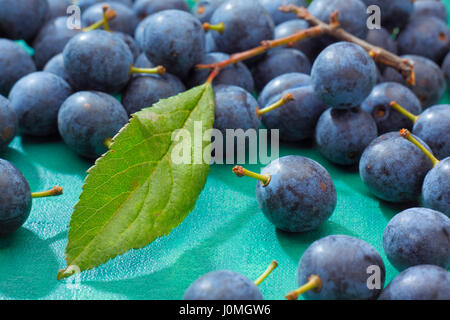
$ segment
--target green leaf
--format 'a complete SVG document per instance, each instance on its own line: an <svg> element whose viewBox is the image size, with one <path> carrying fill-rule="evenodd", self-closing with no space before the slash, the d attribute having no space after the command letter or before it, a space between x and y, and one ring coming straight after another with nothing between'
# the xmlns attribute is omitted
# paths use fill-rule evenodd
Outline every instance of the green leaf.
<svg viewBox="0 0 450 320"><path fill-rule="evenodd" d="M172 134L179 129L186 129L193 138L195 122L201 121L202 134L208 135L208 130L212 128L214 120L214 100L213 91L210 85L202 85L171 98L164 100L135 114L129 122L114 139L109 152L99 159L89 171L79 201L76 205L71 219L66 252L67 268L58 272L58 280L73 275L74 270L81 271L93 268L131 249L136 249L144 247L159 237L169 234L194 208L196 200L204 187L209 171L209 161L194 162L195 148L189 149L191 164L175 164L171 159L172 152L180 141L172 141ZM204 151L210 149L210 142L205 139L200 143Z"/></svg>

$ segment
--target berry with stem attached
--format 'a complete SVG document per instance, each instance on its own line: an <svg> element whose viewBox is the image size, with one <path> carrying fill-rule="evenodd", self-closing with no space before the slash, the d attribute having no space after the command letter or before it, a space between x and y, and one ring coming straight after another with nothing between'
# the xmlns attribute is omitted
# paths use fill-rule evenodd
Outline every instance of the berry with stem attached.
<svg viewBox="0 0 450 320"><path fill-rule="evenodd" d="M316 241L306 250L300 260L297 273L299 288L289 293L286 298L290 300L296 300L301 293L308 299L327 300L357 300L376 299L380 293L385 280L385 269L383 261L378 252L368 243L364 241L350 236L342 235L331 235ZM380 287L369 288L368 283L368 267L377 267L379 278L378 277Z"/></svg>
<svg viewBox="0 0 450 320"><path fill-rule="evenodd" d="M257 200L261 209L268 220L281 230L289 232L304 232L316 229L326 221L332 214L335 208L337 199L335 186L328 172L318 163L310 159L298 156L288 156L273 161L258 174L237 166L233 170L238 177L246 176L258 180L256 191Z"/></svg>
<svg viewBox="0 0 450 320"><path fill-rule="evenodd" d="M62 194L62 188L57 186L47 191L43 192L31 193L29 185L22 173L13 165L6 160L0 159L0 238L7 236L13 233L24 224L30 214L32 203L32 198L36 198L57 196Z"/></svg>
<svg viewBox="0 0 450 320"><path fill-rule="evenodd" d="M450 216L450 157L445 158L444 160L440 161L433 155L431 151L426 148L423 143L419 141L407 130L401 130L402 137L408 140L412 143L429 159L433 166L433 168L426 174L422 187L422 193L424 204L427 207L441 212L449 216Z"/></svg>
<svg viewBox="0 0 450 320"><path fill-rule="evenodd" d="M276 268L278 264L276 261L272 261L272 262L263 274L258 279L253 282L245 276L235 272L226 270L210 272L204 275L192 283L186 291L183 297L183 300L263 300L263 297L257 286Z"/></svg>
<svg viewBox="0 0 450 320"><path fill-rule="evenodd" d="M412 133L419 137L426 142L433 152L435 156L442 159L450 156L450 105L436 105L427 109L421 114L417 116L413 114L400 105L397 101L392 101L390 105L392 109L396 110L400 114L414 123Z"/></svg>
<svg viewBox="0 0 450 320"><path fill-rule="evenodd" d="M258 103L262 106L266 106L272 98L281 94L289 89L291 89L309 85L312 85L312 81L310 76L306 74L298 73L288 73L277 77L270 81L264 88L261 92L258 98Z"/></svg>

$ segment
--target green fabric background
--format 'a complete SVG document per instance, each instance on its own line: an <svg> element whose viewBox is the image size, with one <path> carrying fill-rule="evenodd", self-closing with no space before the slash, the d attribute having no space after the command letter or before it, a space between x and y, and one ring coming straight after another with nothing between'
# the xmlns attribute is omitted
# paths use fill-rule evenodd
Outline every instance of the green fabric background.
<svg viewBox="0 0 450 320"><path fill-rule="evenodd" d="M329 234L348 234L362 239L373 245L382 256L386 266L387 283L398 274L388 261L382 249L382 233L389 220L405 207L389 204L374 198L363 184L356 169L342 168L329 163L310 145L282 145L280 155L300 155L312 158L326 167L332 176L338 192L338 202L336 210L331 219L317 231L304 234L288 234L277 230L267 221L258 207L255 197L255 182L248 178L238 179L231 173L232 166L212 166L207 184L198 201L194 211L169 236L159 239L144 249L131 251L93 270L81 274L79 286L73 286L73 279L56 281L57 269L65 267L64 254L68 225L73 207L79 197L86 171L92 164L76 156L58 139L38 139L26 137L17 137L6 151L0 156L10 161L22 171L28 180L33 191L43 190L57 184L64 188L64 195L54 198L33 200L33 207L29 220L18 232L6 239L0 239L0 299L180 299L190 283L203 274L213 270L224 269L236 270L254 280L274 258L279 262L279 267L260 287L265 299L283 299L284 295L297 286L296 273L297 264L303 252L314 241ZM442 102L450 102L449 92ZM248 166L253 170L260 171L259 166Z"/></svg>

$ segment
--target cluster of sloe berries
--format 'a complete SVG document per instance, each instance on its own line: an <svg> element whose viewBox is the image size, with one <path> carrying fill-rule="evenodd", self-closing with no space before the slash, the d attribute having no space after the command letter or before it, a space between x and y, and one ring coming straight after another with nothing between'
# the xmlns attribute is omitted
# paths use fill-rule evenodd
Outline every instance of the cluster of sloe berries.
<svg viewBox="0 0 450 320"><path fill-rule="evenodd" d="M284 5L306 7L311 15L326 23L337 10L339 27L372 45L401 56L414 66L414 81L410 84L394 66L375 62L371 54L354 42L339 41L329 35L311 37L226 66L213 80L215 96L215 128L225 133L226 129L278 129L282 141L294 143L312 139L324 158L333 164L358 168L362 181L376 198L393 203L420 203L396 215L388 224L383 235L383 248L390 262L401 272L384 290L385 268L380 254L368 243L355 237L332 235L315 241L302 256L298 268L298 288L287 295L287 299L297 299L301 294L310 299L450 299L450 159L450 105L439 104L450 80L450 36L445 5L439 0L314 0L308 5L305 0L198 0L192 10L185 0L74 0L81 9L81 29L68 29L66 11L72 0L2 0L0 4L0 150L6 148L16 134L46 137L59 134L67 145L83 158L96 159L107 151L110 141L137 111L208 81L210 69L197 69L196 65L211 65L230 59L234 54L260 46L263 41L288 37L311 27L310 22L279 9ZM286 156L272 162L258 174L237 165L233 170L239 177L247 176L257 180L256 199L267 219L279 229L293 233L302 233L317 229L329 219L335 210L338 194L328 171L316 161L301 156ZM0 236L10 235L25 222L30 212L32 197L61 194L59 186L43 193L32 194L23 175L8 161L0 159ZM264 299L257 286L278 264L274 261L262 276L254 282L234 271L214 271L199 278L186 291L184 299L255 300ZM370 30L366 27L366 7L377 4L381 10L381 28ZM379 267L382 287L373 289L367 286L367 269L372 266ZM31 57L16 40L23 40L35 50Z"/></svg>

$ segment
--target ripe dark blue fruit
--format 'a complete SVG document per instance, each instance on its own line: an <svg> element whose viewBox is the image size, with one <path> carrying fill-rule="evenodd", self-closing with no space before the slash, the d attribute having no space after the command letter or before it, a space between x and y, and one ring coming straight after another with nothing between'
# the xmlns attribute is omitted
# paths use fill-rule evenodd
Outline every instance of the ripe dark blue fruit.
<svg viewBox="0 0 450 320"><path fill-rule="evenodd" d="M450 219L440 212L425 208L410 208L396 215L388 224L383 235L383 248L390 262L399 270L403 270L415 265L430 264L446 268L450 267L450 239L448 235L450 234Z"/></svg>
<svg viewBox="0 0 450 320"><path fill-rule="evenodd" d="M124 42L125 42L133 55L134 59L136 59L141 53L141 51L137 43L133 37L128 34L120 32L113 32L113 36L114 35L118 37Z"/></svg>
<svg viewBox="0 0 450 320"><path fill-rule="evenodd" d="M307 7L307 2L304 0L258 0L271 16L275 24L278 25L283 22L297 18L296 13L286 13L279 10L280 7L284 5L294 5L300 7Z"/></svg>
<svg viewBox="0 0 450 320"><path fill-rule="evenodd" d="M44 72L47 72L52 73L62 78L74 89L75 89L75 87L71 81L70 77L67 73L64 67L64 61L62 53L61 53L57 55L56 55L47 62L43 69Z"/></svg>
<svg viewBox="0 0 450 320"><path fill-rule="evenodd" d="M171 76L171 77L177 78L169 74L165 74L164 76L154 75L149 75L139 76L131 80L123 92L122 101L124 107L129 115L139 111L146 107L150 107L161 99L169 98L185 90L183 84L178 79L179 85L174 87L172 79L172 81L167 78Z"/></svg>
<svg viewBox="0 0 450 320"><path fill-rule="evenodd" d="M216 52L218 51L216 46L214 38L212 34L215 31L210 31L205 34L205 52L207 53Z"/></svg>
<svg viewBox="0 0 450 320"><path fill-rule="evenodd" d="M286 90L300 87L310 85L312 85L312 81L310 76L306 74L298 73L289 73L282 75L275 78L268 83L261 92L258 99L259 106L266 106L272 98L281 94Z"/></svg>
<svg viewBox="0 0 450 320"><path fill-rule="evenodd" d="M366 112L360 108L356 107L348 110L342 110L331 108L324 112L319 119L317 123L315 137L317 145L321 154L331 162L341 165L352 165L358 163L361 156L366 147L378 136L377 126L373 118Z"/></svg>
<svg viewBox="0 0 450 320"><path fill-rule="evenodd" d="M397 132L391 132L383 135L374 140L366 149L361 158L359 166L359 170L361 178L371 192L377 197L390 202L399 202L416 201L421 192L422 184L425 176L432 167L432 164L425 154L411 142L405 139ZM429 150L425 143L422 144Z"/></svg>
<svg viewBox="0 0 450 320"><path fill-rule="evenodd" d="M17 40L23 40L28 41L32 40L47 18L49 8L47 0L2 0L0 3L0 34L10 39Z"/></svg>
<svg viewBox="0 0 450 320"><path fill-rule="evenodd" d="M233 85L241 87L251 93L254 91L254 82L253 77L250 71L244 63L240 62L228 66L222 69L218 75L213 79L213 85ZM212 71L210 69L198 70L192 70L187 83L192 87L205 83L205 82ZM231 57L227 54L216 52L206 54L198 64L211 64L220 62L230 58Z"/></svg>
<svg viewBox="0 0 450 320"><path fill-rule="evenodd" d="M28 75L19 80L14 86L9 94L9 98L11 106L16 112L19 119L19 125L23 133L35 136L48 136L57 132L57 115L60 108L64 101L72 94L72 90L70 86L65 80L58 76L47 72L36 72Z"/></svg>
<svg viewBox="0 0 450 320"><path fill-rule="evenodd" d="M259 46L263 40L271 40L274 36L274 23L270 15L257 0L249 0L245 1L237 0L228 0L216 9L211 19L211 24L215 25L221 23L225 23L225 30L222 34L218 33L213 33L213 35L218 51L228 53L234 53L244 51Z"/></svg>
<svg viewBox="0 0 450 320"><path fill-rule="evenodd" d="M445 93L446 83L444 75L438 65L431 60L417 55L403 55L402 58L409 60L414 64L415 80L415 85L407 85L411 90L419 99L424 109L439 103ZM392 68L386 68L383 74L384 81L391 81L404 84L405 81L402 75Z"/></svg>
<svg viewBox="0 0 450 320"><path fill-rule="evenodd" d="M79 30L71 29L67 28L67 17L58 17L47 22L38 33L33 42L33 47L35 51L34 58L37 68L42 69L47 62L53 57L63 51L65 46L69 40L79 32Z"/></svg>
<svg viewBox="0 0 450 320"><path fill-rule="evenodd" d="M0 95L0 152L5 149L15 136L17 132L18 128L18 119L16 114L14 110L10 106L9 100Z"/></svg>
<svg viewBox="0 0 450 320"><path fill-rule="evenodd" d="M180 10L165 10L149 16L146 21L142 37L142 48L149 60L156 64L165 66L169 72L175 74L181 78L185 78L192 67L202 59L205 49L205 34L201 22L191 14Z"/></svg>
<svg viewBox="0 0 450 320"><path fill-rule="evenodd" d="M85 26L89 26L95 23L103 18L103 7L108 4L110 8L115 11L116 17L108 22L111 30L125 33L130 35L134 35L135 29L139 22L138 18L130 7L114 1L109 2L103 2L90 6L87 10L83 11L82 16L82 24Z"/></svg>
<svg viewBox="0 0 450 320"><path fill-rule="evenodd" d="M447 23L448 18L447 13L446 7L444 3L440 1L430 0L424 0L420 1L414 1L414 7L413 12L410 19L412 21L416 20L422 17L434 17L440 19L444 22Z"/></svg>
<svg viewBox="0 0 450 320"><path fill-rule="evenodd" d="M113 97L104 93L92 91L83 91L74 94L67 99L61 107L58 116L58 129L65 143L74 151L84 157L95 159L107 151L105 141L114 137L119 131L128 121L128 117L126 112L122 105Z"/></svg>
<svg viewBox="0 0 450 320"><path fill-rule="evenodd" d="M262 90L267 83L278 76L288 73L295 73L293 72L309 74L311 70L311 64L307 57L300 51L292 48L281 48L270 51L258 62L253 70L256 88L258 91Z"/></svg>
<svg viewBox="0 0 450 320"><path fill-rule="evenodd" d="M364 241L353 237L342 235L331 235L316 241L306 250L300 260L297 273L298 279L299 289L288 294L287 298L291 300L297 298L299 294L304 294L305 298L317 300L361 300L376 299L379 295L384 284L385 278L385 267L382 259L378 252L368 243ZM369 267L379 267L380 282L381 288L376 288L370 289L368 286L368 279L370 275L368 272Z"/></svg>
<svg viewBox="0 0 450 320"><path fill-rule="evenodd" d="M133 63L133 55L125 42L115 35L109 32L101 30L96 30L78 34L70 40L63 51L64 65L67 73L77 88L96 90L112 93L119 92L127 83L131 77L131 67Z"/></svg>
<svg viewBox="0 0 450 320"><path fill-rule="evenodd" d="M260 175L248 171L240 167L236 167L232 170L239 176L249 176L259 180L256 187L256 196L260 207L267 219L278 228L287 232L307 232L317 228L330 218L335 208L337 199L335 186L328 172L318 163L310 159L298 156L286 156L272 162L262 170Z"/></svg>
<svg viewBox="0 0 450 320"><path fill-rule="evenodd" d="M410 54L422 56L430 59L440 64L448 52L450 44L450 31L449 31L446 23L439 19L434 17L424 17L409 22L405 28L400 33L397 40L399 52L401 55Z"/></svg>
<svg viewBox="0 0 450 320"><path fill-rule="evenodd" d="M400 28L404 26L408 21L413 11L413 2L409 0L362 0L368 6L375 5L379 7L381 12L381 25L389 30L393 30L395 28Z"/></svg>
<svg viewBox="0 0 450 320"><path fill-rule="evenodd" d="M30 188L28 183L22 173L14 166L6 160L0 159L0 238L11 234L24 224L28 217L31 209L32 201Z"/></svg>
<svg viewBox="0 0 450 320"><path fill-rule="evenodd" d="M364 49L355 44L347 42L339 42L329 46L321 52L315 61L312 68L311 75L315 90L318 96L329 106L336 108L348 109L359 105L371 92L377 80L377 75L376 66L373 60Z"/></svg>
<svg viewBox="0 0 450 320"><path fill-rule="evenodd" d="M274 260L262 275L256 280L254 282L242 275L236 272L225 270L211 272L204 275L192 283L186 291L183 297L183 300L263 300L263 297L257 286L277 267L278 263Z"/></svg>
<svg viewBox="0 0 450 320"><path fill-rule="evenodd" d="M288 89L281 94L273 97L264 109L258 111L258 114L262 115L262 121L267 129L280 129L280 139L284 141L298 141L314 137L314 131L318 120L320 116L328 107L315 95L314 88L310 85L296 88ZM275 104L287 95L291 95L291 101L290 99L274 109L271 106ZM270 110L266 114L266 110Z"/></svg>
<svg viewBox="0 0 450 320"><path fill-rule="evenodd" d="M178 10L189 12L189 6L185 0L136 0L133 5L133 10L136 16L142 19L153 14L161 11L173 9Z"/></svg>
<svg viewBox="0 0 450 320"><path fill-rule="evenodd" d="M360 38L364 39L367 33L366 19L367 19L365 4L359 0L315 0L308 6L308 11L314 16L324 22L329 23L331 13L338 10L339 23L342 28Z"/></svg>
<svg viewBox="0 0 450 320"><path fill-rule="evenodd" d="M77 0L76 3L80 8L82 12L83 12L93 5L100 3L105 2L105 0ZM115 0L107 2L116 2L124 5L130 7L133 5L133 0Z"/></svg>
<svg viewBox="0 0 450 320"><path fill-rule="evenodd" d="M199 0L201 1L197 1L192 11L195 16L202 22L209 22L215 10L222 4L227 0Z"/></svg>
<svg viewBox="0 0 450 320"><path fill-rule="evenodd" d="M444 75L448 85L449 83L450 85L450 51L445 58L442 64L442 70Z"/></svg>
<svg viewBox="0 0 450 320"><path fill-rule="evenodd" d="M397 53L397 44L394 40L391 35L385 28L380 28L382 29L375 29L369 30L366 37L366 41L374 45L382 48L386 50L395 54Z"/></svg>
<svg viewBox="0 0 450 320"><path fill-rule="evenodd" d="M390 108L390 103L395 100L396 101L412 114L416 115L420 114L422 110L421 103L411 90L401 84L392 82L385 82L375 86L369 96L365 99L361 105L361 108L368 113L372 115L377 124L379 134L395 131L399 130L403 128L411 129L412 125L411 121L400 114L396 111Z"/></svg>
<svg viewBox="0 0 450 320"><path fill-rule="evenodd" d="M310 26L305 20L301 19L297 19L284 22L275 27L275 39L278 39L290 36L302 30L308 29ZM307 38L293 44L292 47L301 51L308 57L309 61L314 61L315 59L322 49L323 46L317 38Z"/></svg>
<svg viewBox="0 0 450 320"><path fill-rule="evenodd" d="M450 300L450 272L440 267L432 265L421 265L409 268L400 273L397 277L393 279L383 291L379 298L381 300Z"/></svg>
<svg viewBox="0 0 450 320"><path fill-rule="evenodd" d="M71 0L47 0L49 5L49 8L47 18L51 19L67 15L67 8L73 4Z"/></svg>
<svg viewBox="0 0 450 320"><path fill-rule="evenodd" d="M6 96L8 95L12 87L19 79L28 74L36 71L35 65L32 59L23 48L11 40L5 39L0 39L0 79L0 94Z"/></svg>
<svg viewBox="0 0 450 320"><path fill-rule="evenodd" d="M215 117L214 128L219 130L224 134L226 133L226 129L241 129L245 131L249 129L257 130L259 127L259 120L256 114L257 102L253 96L241 87L225 85L220 85L215 88Z"/></svg>
<svg viewBox="0 0 450 320"><path fill-rule="evenodd" d="M431 171L425 177L422 189L423 201L425 206L432 209L437 210L445 214L450 217L450 157L448 157L443 160L439 161Z"/></svg>

